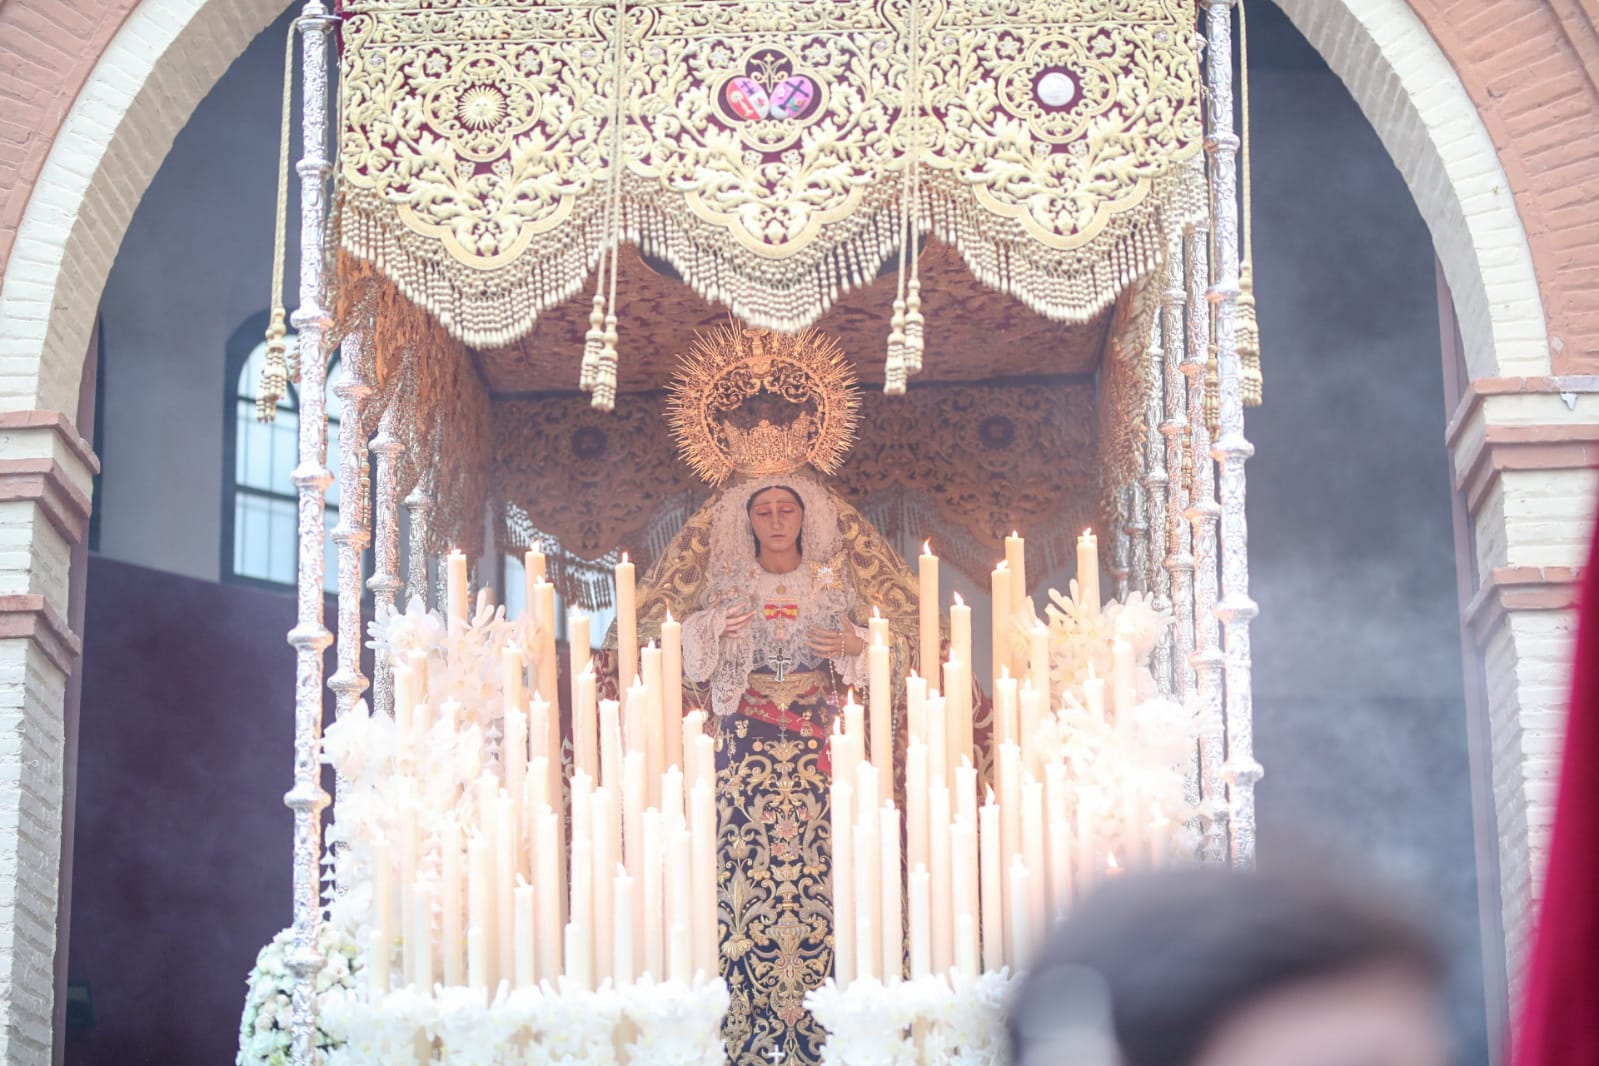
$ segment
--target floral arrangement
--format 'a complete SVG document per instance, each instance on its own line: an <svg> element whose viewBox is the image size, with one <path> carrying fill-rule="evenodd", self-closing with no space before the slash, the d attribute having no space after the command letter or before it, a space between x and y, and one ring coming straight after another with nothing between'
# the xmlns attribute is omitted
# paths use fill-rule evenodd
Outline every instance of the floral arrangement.
<svg viewBox="0 0 1599 1066"><path fill-rule="evenodd" d="M725 984L639 983L618 988L608 983L593 992L563 980L558 988L546 986L501 992L492 1000L468 987L440 989L430 996L399 988L377 1002L358 992L335 990L322 1001L322 1021L331 1039L325 1066L394 1066L434 1062L457 1066L571 1066L581 1063L632 1066L718 1066L726 1060L719 1027L729 1001Z"/></svg>
<svg viewBox="0 0 1599 1066"><path fill-rule="evenodd" d="M830 980L806 996L806 1005L829 1033L821 1054L822 1066L917 1066L928 1061L955 1066L1003 1066L1009 1058L1004 1016L1015 980L1007 968L968 979L952 975L888 984L875 980L854 980L846 990Z"/></svg>
<svg viewBox="0 0 1599 1066"><path fill-rule="evenodd" d="M288 967L288 957L293 948L293 929L282 930L262 949L248 978L247 996L241 1020L236 1066L287 1066L290 1061L293 974ZM320 925L318 947L326 960L314 983L319 997L355 989L364 964L358 945L330 923ZM317 1048L325 1053L335 1049L339 1041L323 1026L319 1026L316 1039Z"/></svg>

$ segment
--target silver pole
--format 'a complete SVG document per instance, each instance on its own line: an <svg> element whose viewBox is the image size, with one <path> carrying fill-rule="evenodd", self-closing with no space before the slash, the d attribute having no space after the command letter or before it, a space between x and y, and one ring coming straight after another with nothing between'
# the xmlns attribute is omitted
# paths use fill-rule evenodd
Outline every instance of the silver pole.
<svg viewBox="0 0 1599 1066"><path fill-rule="evenodd" d="M1208 296L1214 307L1218 381L1218 435L1211 452L1219 467L1221 598L1216 610L1223 627L1225 654L1225 716L1227 756L1224 772L1229 791L1229 842L1233 864L1252 865L1255 857L1254 787L1263 772L1252 751L1252 698L1249 624L1259 611L1249 594L1248 579L1245 465L1254 448L1245 438L1240 364L1235 341L1237 298L1239 294L1239 229L1236 164L1239 141L1234 132L1231 25L1233 0L1206 0L1207 17L1210 131L1205 150L1211 155L1216 263Z"/></svg>
<svg viewBox="0 0 1599 1066"><path fill-rule="evenodd" d="M399 572L400 535L399 520L399 463L405 449L397 433L410 373L407 361L398 387L391 390L391 397L380 418L378 429L370 443L370 450L376 458L376 486L374 572L367 585L374 595L374 615L380 619L395 609L397 597L403 587ZM392 665L384 654L374 659L374 713L393 715Z"/></svg>
<svg viewBox="0 0 1599 1066"><path fill-rule="evenodd" d="M1166 447L1160 434L1165 403L1165 359L1161 324L1158 318L1152 325L1147 356L1148 388L1145 415L1145 470L1143 495L1147 511L1144 559L1145 583L1151 594L1151 606L1159 612L1172 608L1170 573L1160 564L1167 538L1167 512L1169 477L1166 459ZM1169 631L1155 647L1153 667L1159 690L1167 695L1172 692L1172 642Z"/></svg>
<svg viewBox="0 0 1599 1066"><path fill-rule="evenodd" d="M1206 293L1209 281L1208 231L1197 227L1185 234L1185 278L1187 286L1187 337L1181 371L1188 380L1188 453L1192 464L1189 508L1185 512L1192 528L1195 647L1193 658L1199 702L1201 799L1207 814L1204 852L1207 859L1221 862L1227 854L1224 827L1226 808L1221 771L1224 750L1222 716L1222 658L1215 609L1218 595L1216 538L1219 508L1215 500L1214 475L1209 436L1204 417L1205 360L1210 347L1210 316Z"/></svg>
<svg viewBox="0 0 1599 1066"><path fill-rule="evenodd" d="M327 38L333 22L321 0L307 0L295 24L301 36L302 98L302 156L298 163L301 220L299 306L290 319L298 337L300 356L298 463L292 475L298 498L297 623L287 636L296 653L294 784L284 801L294 813L293 946L287 963L294 978L291 1019L291 1062L296 1066L314 1066L316 1018L315 979L324 962L318 946L321 905L319 882L322 813L330 798L321 786L320 739L323 705L323 653L333 639L324 624L324 494L332 478L326 464L325 366L322 341L330 319L323 302L324 185L332 167L326 156Z"/></svg>

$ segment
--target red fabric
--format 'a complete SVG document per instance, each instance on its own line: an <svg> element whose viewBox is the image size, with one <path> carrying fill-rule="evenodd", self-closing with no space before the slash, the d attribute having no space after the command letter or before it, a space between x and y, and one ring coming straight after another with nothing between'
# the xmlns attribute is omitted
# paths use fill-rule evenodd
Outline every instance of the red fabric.
<svg viewBox="0 0 1599 1066"><path fill-rule="evenodd" d="M1569 717L1547 875L1516 1044L1515 1066L1599 1066L1599 528L1596 524L1594 547L1583 577Z"/></svg>

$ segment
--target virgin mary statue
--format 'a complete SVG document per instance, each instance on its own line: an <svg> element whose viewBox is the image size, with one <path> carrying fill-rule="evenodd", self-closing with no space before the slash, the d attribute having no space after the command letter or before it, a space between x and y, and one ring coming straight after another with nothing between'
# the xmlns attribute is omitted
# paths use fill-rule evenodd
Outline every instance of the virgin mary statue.
<svg viewBox="0 0 1599 1066"><path fill-rule="evenodd" d="M833 967L829 736L852 687L864 692L869 624L874 612L887 620L896 676L906 670L917 626L917 589L903 561L861 514L826 485L822 476L836 471L851 441L858 400L852 373L836 343L814 331L792 336L727 326L699 339L675 381L669 416L684 456L706 479L724 486L689 520L650 572L639 600L641 639L656 635L668 612L683 623L685 706L706 709L717 764L719 960L732 997L724 1031L730 1062L749 1066L817 1062L824 1033L804 1007L804 996L830 975Z"/></svg>

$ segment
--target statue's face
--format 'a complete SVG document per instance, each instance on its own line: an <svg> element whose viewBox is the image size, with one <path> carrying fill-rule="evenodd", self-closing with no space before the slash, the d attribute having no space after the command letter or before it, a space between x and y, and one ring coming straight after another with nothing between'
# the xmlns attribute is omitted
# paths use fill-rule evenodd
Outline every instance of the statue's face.
<svg viewBox="0 0 1599 1066"><path fill-rule="evenodd" d="M803 507L795 495L786 489L775 487L763 490L754 497L749 508L749 515L754 534L763 552L786 552L796 547L803 523Z"/></svg>

